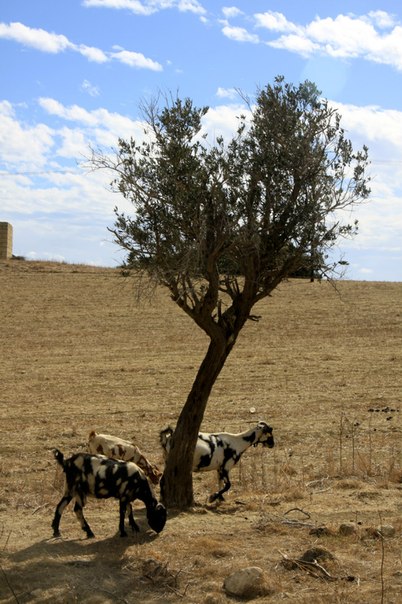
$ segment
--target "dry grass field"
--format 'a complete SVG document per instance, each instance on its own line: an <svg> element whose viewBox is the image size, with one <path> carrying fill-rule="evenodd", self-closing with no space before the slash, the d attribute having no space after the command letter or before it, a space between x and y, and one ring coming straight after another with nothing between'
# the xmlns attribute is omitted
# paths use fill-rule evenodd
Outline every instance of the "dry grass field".
<svg viewBox="0 0 402 604"><path fill-rule="evenodd" d="M61 521L62 539L52 539L51 520L62 491L62 478L50 450L58 446L66 455L85 449L89 431L94 429L134 440L153 462L163 466L158 440L159 429L174 425L208 343L202 332L176 307L163 290L156 291L151 301L137 302L134 277L122 277L119 270L13 260L0 263L0 602L5 603L149 603L222 604L235 601L222 590L225 577L249 565L263 569L267 585L257 602L334 603L400 603L402 597L402 283L338 282L336 290L328 283L286 282L255 310L263 318L245 327L212 393L202 429L240 432L262 418L274 427L275 449L250 448L231 474L233 485L222 505L207 505L207 497L217 483L213 473L193 476L197 505L190 513L170 514L164 531L157 536L148 528L141 503L135 503L135 515L142 531L122 540L118 535L118 502L90 500L85 510L96 539L86 539L69 505ZM296 563L308 549L322 547L334 558L316 557L320 566ZM348 535L339 530L345 522L352 532Z"/></svg>

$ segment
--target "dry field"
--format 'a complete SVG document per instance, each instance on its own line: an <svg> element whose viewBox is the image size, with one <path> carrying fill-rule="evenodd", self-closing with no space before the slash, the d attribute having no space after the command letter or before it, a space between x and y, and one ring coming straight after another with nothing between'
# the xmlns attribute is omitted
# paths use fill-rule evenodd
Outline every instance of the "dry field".
<svg viewBox="0 0 402 604"><path fill-rule="evenodd" d="M62 539L53 539L50 524L62 490L62 481L50 450L56 446L67 455L85 448L89 431L95 429L133 439L153 462L163 465L158 440L159 429L175 422L206 348L207 339L161 290L149 301L137 302L133 277L122 277L118 270L59 264L10 261L0 263L0 429L0 601L6 603L149 603L222 604L235 601L223 592L223 581L230 573L248 566L260 566L266 576L266 590L257 602L333 603L398 603L402 601L402 283L339 282L336 291L329 283L287 282L257 307L260 323L250 322L239 339L213 391L203 423L204 430L242 431L261 418L274 427L275 449L251 448L232 472L233 485L222 505L209 506L206 498L217 483L213 473L194 476L197 505L189 514L170 514L165 530L157 537L147 526L142 504L135 504L135 514L142 531L123 540L117 534L118 502L90 500L85 513L97 538L87 541L69 505L61 521ZM320 567L291 562L313 547L325 548L334 558L317 558ZM343 523L354 523L348 536L338 530Z"/></svg>

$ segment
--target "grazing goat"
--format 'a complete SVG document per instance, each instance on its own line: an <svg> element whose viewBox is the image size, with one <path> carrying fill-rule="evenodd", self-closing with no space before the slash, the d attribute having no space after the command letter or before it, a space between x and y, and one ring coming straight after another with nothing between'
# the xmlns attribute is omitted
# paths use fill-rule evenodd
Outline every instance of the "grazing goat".
<svg viewBox="0 0 402 604"><path fill-rule="evenodd" d="M242 455L251 445L255 446L261 444L270 448L274 447L274 440L271 427L261 420L255 427L242 433L236 434L224 433L199 433L194 453L193 464L193 471L198 472L216 470L218 474L219 486L219 491L213 494L209 498L209 503L218 500L223 501L223 493L229 490L231 484L229 478L229 472L238 462ZM160 441L166 459L169 452L173 433L173 429L169 427L160 432Z"/></svg>
<svg viewBox="0 0 402 604"><path fill-rule="evenodd" d="M75 499L74 511L80 523L88 538L95 536L84 517L83 512L87 497L104 498L113 497L120 500L120 511L119 530L122 537L127 535L124 525L125 516L127 511L130 525L133 531L140 531L134 520L131 502L138 498L146 505L148 525L158 534L164 527L167 515L165 507L158 503L144 474L140 468L133 463L110 459L104 456L84 453L78 453L67 459L57 448L53 452L56 461L62 466L66 479L66 485L64 494L57 506L52 524L54 537L60 536L59 526L62 513L71 500Z"/></svg>
<svg viewBox="0 0 402 604"><path fill-rule="evenodd" d="M88 451L92 454L100 454L110 458L133 462L141 468L153 484L158 484L163 473L143 455L137 446L130 442L108 434L97 434L94 430L89 433L88 446Z"/></svg>

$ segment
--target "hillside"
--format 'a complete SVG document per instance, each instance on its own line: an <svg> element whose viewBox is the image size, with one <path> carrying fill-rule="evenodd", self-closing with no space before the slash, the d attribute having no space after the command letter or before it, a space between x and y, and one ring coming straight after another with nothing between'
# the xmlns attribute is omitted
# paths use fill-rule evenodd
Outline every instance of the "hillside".
<svg viewBox="0 0 402 604"><path fill-rule="evenodd" d="M262 317L245 328L213 390L203 424L203 430L241 432L262 418L274 427L275 449L250 448L231 474L232 487L222 505L207 505L207 496L217 486L215 473L194 476L197 506L188 514L170 514L165 530L157 536L148 528L141 503L134 506L141 533L122 539L117 535L118 502L89 500L85 513L97 538L86 540L70 506L61 519L62 539L53 539L50 524L62 491L62 480L50 450L57 446L67 455L85 448L89 431L94 429L132 439L152 461L164 467L157 434L169 424L174 425L209 341L162 289L139 301L137 291L144 286L132 276L123 277L119 270L40 262L9 261L0 263L0 423L0 601L7 603L133 603L174 602L220 604L233 601L222 589L224 578L247 565L263 568L267 587L259 602L286 600L299 604L399 602L402 594L402 399L402 283L338 282L337 286L294 280L284 284L255 310ZM335 558L318 560L329 576L316 567L291 563L284 558L297 559L308 549L320 546ZM347 522L351 533L343 536L338 528ZM387 524L390 528L383 538L376 529Z"/></svg>

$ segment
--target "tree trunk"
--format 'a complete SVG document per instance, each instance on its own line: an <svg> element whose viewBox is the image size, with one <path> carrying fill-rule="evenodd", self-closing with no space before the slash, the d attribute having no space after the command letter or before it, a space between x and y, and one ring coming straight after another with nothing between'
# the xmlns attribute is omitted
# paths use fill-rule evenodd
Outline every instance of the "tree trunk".
<svg viewBox="0 0 402 604"><path fill-rule="evenodd" d="M191 390L180 414L172 440L170 450L161 482L161 495L162 501L168 509L175 508L182 510L191 507L194 503L192 475L192 465L195 446L209 396L213 386L222 369L233 346L233 341L228 342L220 340L211 340L207 353L198 371Z"/></svg>

